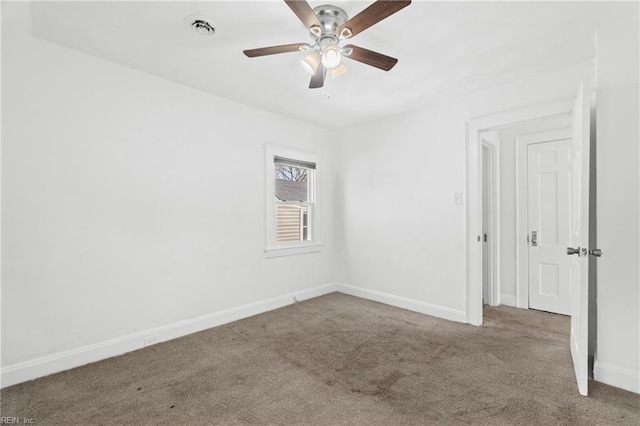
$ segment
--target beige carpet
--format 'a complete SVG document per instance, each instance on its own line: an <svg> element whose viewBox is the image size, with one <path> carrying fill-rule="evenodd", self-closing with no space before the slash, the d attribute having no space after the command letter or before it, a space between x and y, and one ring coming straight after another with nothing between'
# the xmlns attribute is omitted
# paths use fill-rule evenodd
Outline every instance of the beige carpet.
<svg viewBox="0 0 640 426"><path fill-rule="evenodd" d="M501 307L485 309L485 327L475 327L442 320L335 293L121 356L1 390L2 416L32 417L37 425L109 425L116 424L159 425L252 424L393 425L451 424L530 425L640 425L640 396L592 381L588 398L577 394L568 345L569 318L552 314Z"/></svg>

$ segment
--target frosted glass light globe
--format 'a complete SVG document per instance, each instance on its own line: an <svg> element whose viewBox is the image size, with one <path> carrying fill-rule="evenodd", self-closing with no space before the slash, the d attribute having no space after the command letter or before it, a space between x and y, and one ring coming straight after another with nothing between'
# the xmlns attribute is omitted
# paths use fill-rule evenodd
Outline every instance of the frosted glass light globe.
<svg viewBox="0 0 640 426"><path fill-rule="evenodd" d="M322 54L322 62L325 67L329 69L336 68L341 62L341 56L340 52L336 46L330 45L325 48Z"/></svg>

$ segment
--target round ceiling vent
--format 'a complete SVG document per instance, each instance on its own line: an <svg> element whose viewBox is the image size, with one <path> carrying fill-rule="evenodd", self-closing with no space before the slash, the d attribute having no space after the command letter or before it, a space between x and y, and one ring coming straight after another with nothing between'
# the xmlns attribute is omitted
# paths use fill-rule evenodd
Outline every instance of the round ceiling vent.
<svg viewBox="0 0 640 426"><path fill-rule="evenodd" d="M209 23L210 19L206 17L198 15L188 15L184 20L185 25L189 27L199 34L203 36L212 36L215 32L215 28Z"/></svg>

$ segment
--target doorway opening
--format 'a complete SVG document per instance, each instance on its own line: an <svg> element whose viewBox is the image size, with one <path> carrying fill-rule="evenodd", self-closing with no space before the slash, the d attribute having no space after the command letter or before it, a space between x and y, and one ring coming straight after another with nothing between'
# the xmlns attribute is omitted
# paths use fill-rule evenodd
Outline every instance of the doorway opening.
<svg viewBox="0 0 640 426"><path fill-rule="evenodd" d="M482 242L483 238L482 225L483 221L482 208L483 193L482 184L483 169L482 158L483 139L491 141L492 135L504 129L537 121L570 116L573 106L573 100L569 99L509 111L475 119L470 121L468 126L467 147L467 322L476 325L482 325L483 288L482 277L483 269ZM504 293L505 281L497 267L494 291L497 298L501 298L500 302L510 302L503 299ZM505 247L500 246L496 240L496 247L499 251L495 256L496 264L502 265L504 260ZM498 141L496 151L502 158L505 154L501 141ZM500 217L495 229L501 228L499 235L503 235L504 218ZM504 191L499 190L501 207L506 203ZM505 163L497 161L492 169L496 170L497 165L502 172ZM505 186L497 174L495 181L501 186ZM497 215L498 209L494 209Z"/></svg>
<svg viewBox="0 0 640 426"><path fill-rule="evenodd" d="M502 126L498 129L481 132L482 216L480 240L482 245L482 292L483 304L494 306L502 304L527 309L536 309L566 315L570 313L569 287L568 280L570 261L565 252L568 245L570 200L568 184L570 180L569 157L571 138L571 116L561 115Z"/></svg>

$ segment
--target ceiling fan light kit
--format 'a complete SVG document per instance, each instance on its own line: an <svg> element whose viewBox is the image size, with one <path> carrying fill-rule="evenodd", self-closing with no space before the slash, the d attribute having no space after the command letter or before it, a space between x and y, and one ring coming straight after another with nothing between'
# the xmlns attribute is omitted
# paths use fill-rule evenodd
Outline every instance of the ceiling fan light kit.
<svg viewBox="0 0 640 426"><path fill-rule="evenodd" d="M321 63L322 59L319 53L315 50L301 60L301 64L304 70L308 72L309 74L313 75L318 67Z"/></svg>
<svg viewBox="0 0 640 426"><path fill-rule="evenodd" d="M322 63L326 68L331 69L335 68L341 63L342 57L339 48L334 44L327 44L322 50Z"/></svg>
<svg viewBox="0 0 640 426"><path fill-rule="evenodd" d="M412 1L394 0L388 1L378 0L349 20L346 12L341 8L330 5L323 5L312 9L306 0L283 0L296 15L309 31L313 44L301 43L245 50L244 54L250 58L275 54L299 51L312 51L301 60L302 68L312 75L309 88L322 88L328 69L332 78L336 78L345 73L348 69L343 62L343 58L348 58L388 72L397 63L397 59L366 49L352 45L340 46L341 41L352 37L409 5Z"/></svg>

